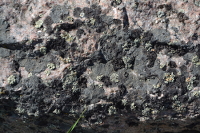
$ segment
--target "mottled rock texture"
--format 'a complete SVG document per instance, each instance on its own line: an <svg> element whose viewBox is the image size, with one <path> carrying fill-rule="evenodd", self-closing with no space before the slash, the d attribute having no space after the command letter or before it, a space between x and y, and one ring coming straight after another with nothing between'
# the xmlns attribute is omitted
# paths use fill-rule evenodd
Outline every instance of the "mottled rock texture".
<svg viewBox="0 0 200 133"><path fill-rule="evenodd" d="M9 133L20 133L24 132L37 133L65 133L76 120L83 110L86 109L84 114L85 118L81 120L73 133L188 133L196 133L200 132L200 39L200 0L98 0L0 0L0 7L0 100L0 132Z"/></svg>

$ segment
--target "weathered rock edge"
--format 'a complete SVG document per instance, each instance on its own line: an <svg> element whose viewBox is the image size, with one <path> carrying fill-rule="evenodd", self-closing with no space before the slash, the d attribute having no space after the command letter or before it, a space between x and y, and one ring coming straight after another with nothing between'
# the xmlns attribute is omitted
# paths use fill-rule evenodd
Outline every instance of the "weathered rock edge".
<svg viewBox="0 0 200 133"><path fill-rule="evenodd" d="M178 25L187 30L187 23L193 23L189 20L194 19L182 11L173 8L179 6L172 2L155 5L154 3L137 2L128 4L128 1L112 1L109 6L112 10L106 12L101 3L92 4L87 7L78 7L72 6L70 2L64 5L50 5L50 13L45 13L29 22L28 18L25 23L32 22L27 25L22 25L20 32L31 26L37 31L32 33L36 36L30 40L32 34L14 33L13 30L19 28L23 21L16 17L16 23L13 18L1 19L1 34L8 33L1 39L0 50L0 71L2 74L0 77L1 132L19 132L26 131L36 132L40 131L47 132L65 132L73 122L74 118L71 116L76 116L86 108L85 118L76 132L173 132L188 131L199 132L199 98L200 94L199 75L200 56L199 33L197 27L195 33L185 41L180 38L188 35L181 36L182 32L177 31L175 35L171 35L171 28L177 30L176 23L172 26L170 16L177 14ZM152 23L153 16L159 20L155 22L156 26L146 27L147 23ZM190 2L182 2L185 6L193 6L198 11L197 5ZM152 13L151 19L144 21L142 16L146 16L149 12ZM15 6L9 4L5 6L11 7L16 6L18 11L23 4ZM140 17L136 19L131 14L130 9ZM26 9L22 15L26 16L30 12ZM155 11L154 6L156 6L157 15L153 15ZM174 36L177 36L179 41L174 41ZM198 25L199 20L195 19L196 25ZM22 119L26 122L22 127ZM2 10L6 4L2 3ZM21 35L21 39L17 34Z"/></svg>

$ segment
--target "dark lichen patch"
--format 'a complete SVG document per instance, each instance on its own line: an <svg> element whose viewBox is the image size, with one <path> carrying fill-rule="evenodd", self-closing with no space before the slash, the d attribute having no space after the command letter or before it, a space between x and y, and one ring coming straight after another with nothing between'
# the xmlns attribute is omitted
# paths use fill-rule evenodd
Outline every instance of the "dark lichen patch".
<svg viewBox="0 0 200 133"><path fill-rule="evenodd" d="M154 29L153 31L152 29L153 36L152 41L156 41L161 42L169 43L171 39L170 36L170 34L167 30L163 29Z"/></svg>
<svg viewBox="0 0 200 133"><path fill-rule="evenodd" d="M52 39L49 41L48 41L46 45L47 51L51 51L49 50L53 49L57 51L64 49L66 49L67 44L65 40L66 39L60 38L56 39Z"/></svg>
<svg viewBox="0 0 200 133"><path fill-rule="evenodd" d="M123 11L123 26L124 28L128 28L129 26L129 21L126 9L124 6Z"/></svg>
<svg viewBox="0 0 200 133"><path fill-rule="evenodd" d="M79 7L78 7L74 9L73 14L75 17L80 17L81 12L82 14L82 9Z"/></svg>
<svg viewBox="0 0 200 133"><path fill-rule="evenodd" d="M127 89L125 85L121 84L119 85L118 86L119 90L120 88L119 92L120 96L122 96L126 94L127 93Z"/></svg>
<svg viewBox="0 0 200 133"><path fill-rule="evenodd" d="M14 60L13 59L12 65L12 69L16 71L18 71L18 70L20 66L19 62L18 62Z"/></svg>
<svg viewBox="0 0 200 133"><path fill-rule="evenodd" d="M122 0L112 0L111 5L112 6L116 7L117 6L121 4L122 2Z"/></svg>
<svg viewBox="0 0 200 133"><path fill-rule="evenodd" d="M11 51L9 49L3 48L0 47L0 57L5 58L9 56L10 56Z"/></svg>
<svg viewBox="0 0 200 133"><path fill-rule="evenodd" d="M198 40L198 34L196 33L195 32L192 36L192 40Z"/></svg>
<svg viewBox="0 0 200 133"><path fill-rule="evenodd" d="M120 25L122 23L120 19L113 19L113 23L117 25Z"/></svg>
<svg viewBox="0 0 200 133"><path fill-rule="evenodd" d="M154 63L157 57L157 56L156 52L155 52L151 51L153 52L148 52L147 57L148 58L148 62L147 67L149 67L150 68L154 66Z"/></svg>
<svg viewBox="0 0 200 133"><path fill-rule="evenodd" d="M62 6L60 5L55 5L51 10L50 16L53 22L55 23L59 23L64 13L65 14L69 14L68 8L67 5Z"/></svg>
<svg viewBox="0 0 200 133"><path fill-rule="evenodd" d="M130 38L130 39L134 40L141 37L141 35L143 31L140 29L134 29L130 31L130 36L129 34Z"/></svg>
<svg viewBox="0 0 200 133"><path fill-rule="evenodd" d="M93 5L89 8L90 7L84 7L83 10L84 13L86 18L93 18L100 15L101 13L101 7L97 5Z"/></svg>
<svg viewBox="0 0 200 133"><path fill-rule="evenodd" d="M49 16L47 16L44 20L43 22L45 24L43 25L50 26L53 24L53 21L51 17Z"/></svg>
<svg viewBox="0 0 200 133"><path fill-rule="evenodd" d="M189 19L189 17L184 14L185 13L179 12L177 15L179 22L185 23L184 22L184 21Z"/></svg>
<svg viewBox="0 0 200 133"><path fill-rule="evenodd" d="M110 81L110 77L106 76L104 76L99 80L103 82L106 87L113 85L112 84L111 79Z"/></svg>
<svg viewBox="0 0 200 133"><path fill-rule="evenodd" d="M171 4L166 4L165 7L167 11L169 11L173 9Z"/></svg>
<svg viewBox="0 0 200 133"><path fill-rule="evenodd" d="M84 34L86 34L83 29L78 29L76 33L76 35L78 38L82 38L80 37Z"/></svg>
<svg viewBox="0 0 200 133"><path fill-rule="evenodd" d="M116 58L112 60L112 64L115 71L119 70L120 69L125 68L125 65L122 59L120 58Z"/></svg>
<svg viewBox="0 0 200 133"><path fill-rule="evenodd" d="M74 20L76 21L72 24L68 23L65 23L61 24L59 28L66 31L67 32L68 32L81 26L82 25L82 21L77 19L78 20Z"/></svg>
<svg viewBox="0 0 200 133"><path fill-rule="evenodd" d="M95 51L91 56L91 60L94 64L94 62L102 63L106 63L107 62L102 52L100 51Z"/></svg>
<svg viewBox="0 0 200 133"><path fill-rule="evenodd" d="M168 65L170 68L176 68L177 66L175 62L174 61L170 61Z"/></svg>
<svg viewBox="0 0 200 133"><path fill-rule="evenodd" d="M146 31L148 32L144 32L142 36L142 40L141 38L142 42L147 43L147 42L151 42L153 35L154 34L150 31Z"/></svg>
<svg viewBox="0 0 200 133"><path fill-rule="evenodd" d="M51 34L53 32L52 29L51 25L53 24L53 21L51 17L49 16L48 16L44 19L43 24L45 28L47 33Z"/></svg>

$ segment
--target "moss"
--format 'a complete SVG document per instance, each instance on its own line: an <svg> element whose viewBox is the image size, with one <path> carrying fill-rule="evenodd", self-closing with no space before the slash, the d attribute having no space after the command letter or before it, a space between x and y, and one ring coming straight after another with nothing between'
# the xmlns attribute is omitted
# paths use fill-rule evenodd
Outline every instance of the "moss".
<svg viewBox="0 0 200 133"><path fill-rule="evenodd" d="M7 80L9 81L7 82L11 85L14 85L17 81L15 76L14 75L10 75L12 76L9 76Z"/></svg>

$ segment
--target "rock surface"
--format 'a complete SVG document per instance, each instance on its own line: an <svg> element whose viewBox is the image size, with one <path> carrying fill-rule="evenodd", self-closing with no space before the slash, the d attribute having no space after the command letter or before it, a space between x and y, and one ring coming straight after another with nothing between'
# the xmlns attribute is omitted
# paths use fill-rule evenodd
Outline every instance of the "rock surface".
<svg viewBox="0 0 200 133"><path fill-rule="evenodd" d="M65 133L76 120L83 110L86 109L84 114L85 118L81 120L74 132L79 133L153 133L161 133L187 133L191 132L196 133L200 132L200 44L200 0L155 0L151 1L143 0L87 0L83 1L75 0L56 0L58 1L49 0L45 1L41 0L30 1L32 0L7 0L5 1L0 1L0 81L0 132L11 133L33 132L50 133Z"/></svg>

